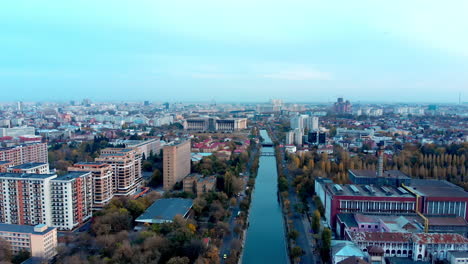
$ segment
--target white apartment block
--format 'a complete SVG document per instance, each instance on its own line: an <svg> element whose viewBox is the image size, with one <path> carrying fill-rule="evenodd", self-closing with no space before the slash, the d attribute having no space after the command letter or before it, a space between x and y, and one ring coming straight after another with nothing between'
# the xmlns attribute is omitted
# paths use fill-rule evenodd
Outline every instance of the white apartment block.
<svg viewBox="0 0 468 264"><path fill-rule="evenodd" d="M51 185L51 224L61 230L71 230L92 217L92 176L91 172L71 172L63 176L58 177L52 180Z"/></svg>
<svg viewBox="0 0 468 264"><path fill-rule="evenodd" d="M55 174L29 174L7 173L0 173L0 222L11 224L28 225L35 225L44 223L48 225L51 225L50 204L50 196L51 180L57 177Z"/></svg>

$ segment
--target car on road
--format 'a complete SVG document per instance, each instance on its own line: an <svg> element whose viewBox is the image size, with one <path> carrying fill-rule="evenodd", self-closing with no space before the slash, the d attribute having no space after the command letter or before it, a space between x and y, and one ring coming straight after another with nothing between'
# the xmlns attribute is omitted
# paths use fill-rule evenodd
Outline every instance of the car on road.
<svg viewBox="0 0 468 264"><path fill-rule="evenodd" d="M223 257L223 259L227 259L227 254L224 254Z"/></svg>

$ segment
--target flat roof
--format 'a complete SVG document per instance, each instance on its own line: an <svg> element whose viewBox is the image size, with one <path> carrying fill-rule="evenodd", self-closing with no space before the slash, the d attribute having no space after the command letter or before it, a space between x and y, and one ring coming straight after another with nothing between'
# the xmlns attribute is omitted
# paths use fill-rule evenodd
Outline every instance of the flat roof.
<svg viewBox="0 0 468 264"><path fill-rule="evenodd" d="M26 163L11 167L13 168L11 169L30 169L41 166L47 165L47 163L31 162L30 163Z"/></svg>
<svg viewBox="0 0 468 264"><path fill-rule="evenodd" d="M0 161L0 165L7 164L13 163L10 161Z"/></svg>
<svg viewBox="0 0 468 264"><path fill-rule="evenodd" d="M161 199L157 200L141 215L134 221L138 222L159 223L166 222L171 222L176 215L180 215L185 216L193 206L193 199L173 198L169 198L167 199Z"/></svg>
<svg viewBox="0 0 468 264"><path fill-rule="evenodd" d="M459 197L468 198L468 192L464 191L464 189L454 184L444 180L426 179L413 179L409 187L411 189L422 196L435 197Z"/></svg>
<svg viewBox="0 0 468 264"><path fill-rule="evenodd" d="M51 177L56 176L56 174L43 174L25 173L0 173L0 178L9 178L32 179L36 178L37 179L45 179Z"/></svg>
<svg viewBox="0 0 468 264"><path fill-rule="evenodd" d="M35 226L24 225L20 225L10 224L0 223L0 231L5 232L9 232L26 233L37 234L41 234L41 235L49 232L54 229L56 228L52 227L48 227L44 232L35 232ZM39 226L42 227L44 226Z"/></svg>
<svg viewBox="0 0 468 264"><path fill-rule="evenodd" d="M411 179L409 176L398 170L388 170L383 172L383 178L390 178L407 179ZM361 177L365 178L374 177L378 177L376 171L374 170L351 170L350 168L349 172L350 172L356 177Z"/></svg>
<svg viewBox="0 0 468 264"><path fill-rule="evenodd" d="M325 184L327 189L333 193L331 194L338 196L375 197L396 197L411 198L416 197L409 193L403 193L393 186L383 186L360 184L339 184L323 182L322 184Z"/></svg>
<svg viewBox="0 0 468 264"><path fill-rule="evenodd" d="M58 177L53 180L55 181L65 181L78 178L82 176L91 173L89 172L70 172L64 175Z"/></svg>

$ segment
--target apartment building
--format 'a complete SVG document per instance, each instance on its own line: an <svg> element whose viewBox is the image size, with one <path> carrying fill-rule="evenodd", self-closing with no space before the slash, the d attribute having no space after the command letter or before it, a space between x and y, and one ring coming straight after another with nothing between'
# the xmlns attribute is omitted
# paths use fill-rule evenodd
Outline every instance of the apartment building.
<svg viewBox="0 0 468 264"><path fill-rule="evenodd" d="M113 172L114 170L112 166L106 163L98 162L81 162L75 164L71 167L67 168L69 172L92 172L93 203L93 209L97 210L101 209L110 202L114 195Z"/></svg>
<svg viewBox="0 0 468 264"><path fill-rule="evenodd" d="M43 224L39 224L35 226L19 225L0 223L0 237L9 243L13 254L17 253L24 250L30 252L31 257L48 260L54 257L57 253L57 229Z"/></svg>
<svg viewBox="0 0 468 264"><path fill-rule="evenodd" d="M51 182L51 224L61 230L71 230L92 217L92 172L70 172L68 174L54 178Z"/></svg>
<svg viewBox="0 0 468 264"><path fill-rule="evenodd" d="M94 161L99 162L106 163L112 166L114 175L113 174L114 195L132 195L141 184L142 180L142 154L138 149L132 148L106 148L101 151L101 155Z"/></svg>
<svg viewBox="0 0 468 264"><path fill-rule="evenodd" d="M12 173L21 173L42 174L49 174L50 172L48 163L34 162L29 162L31 163L27 163L14 166L7 168L6 171Z"/></svg>
<svg viewBox="0 0 468 264"><path fill-rule="evenodd" d="M191 165L191 145L190 140L179 142L174 142L170 144L165 146L163 150L163 186L164 190L168 190L172 189L175 184L180 181L186 176L190 173Z"/></svg>
<svg viewBox="0 0 468 264"><path fill-rule="evenodd" d="M52 179L58 177L54 174L38 174L0 173L0 222L11 224L28 225L35 225L43 223L50 225L51 221L50 214L50 191Z"/></svg>
<svg viewBox="0 0 468 264"><path fill-rule="evenodd" d="M33 144L26 144L13 147L5 148L0 148L0 161L9 161L16 165L32 162L48 163L48 159L47 144L45 143L35 143Z"/></svg>
<svg viewBox="0 0 468 264"><path fill-rule="evenodd" d="M7 172L8 168L14 166L14 163L10 161L0 161L0 173L2 173Z"/></svg>
<svg viewBox="0 0 468 264"><path fill-rule="evenodd" d="M185 192L189 192L194 193L198 195L200 195L204 193L209 192L214 190L216 186L216 176L211 176L203 177L203 175L194 173L187 176L183 179L183 189Z"/></svg>

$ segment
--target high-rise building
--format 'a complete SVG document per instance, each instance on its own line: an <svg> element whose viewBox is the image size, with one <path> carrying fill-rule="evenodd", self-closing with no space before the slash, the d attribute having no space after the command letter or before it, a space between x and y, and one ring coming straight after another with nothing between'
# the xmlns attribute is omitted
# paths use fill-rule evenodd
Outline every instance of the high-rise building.
<svg viewBox="0 0 468 264"><path fill-rule="evenodd" d="M101 155L94 161L110 164L113 168L113 173L114 195L132 195L140 185L142 181L142 154L138 149L132 148L106 148L101 151Z"/></svg>
<svg viewBox="0 0 468 264"><path fill-rule="evenodd" d="M175 142L169 145L166 145L163 149L163 184L164 190L168 190L172 189L175 184L180 181L186 176L190 173L191 165L191 148L190 139L182 142Z"/></svg>
<svg viewBox="0 0 468 264"><path fill-rule="evenodd" d="M48 260L53 258L57 253L57 229L43 224L39 224L35 226L19 225L0 223L0 237L9 243L13 254L16 254L22 251L26 251L30 253L31 257Z"/></svg>
<svg viewBox="0 0 468 264"><path fill-rule="evenodd" d="M51 195L50 191L52 179L58 177L54 174L38 174L0 173L0 222L12 224L29 225L46 224L51 225L51 208L50 199Z"/></svg>
<svg viewBox="0 0 468 264"><path fill-rule="evenodd" d="M305 122L305 127L310 131L318 131L319 129L319 118L315 116L311 116L313 117L308 117Z"/></svg>
<svg viewBox="0 0 468 264"><path fill-rule="evenodd" d="M297 127L294 131L294 140L296 145L302 145L303 143L303 132L298 128Z"/></svg>
<svg viewBox="0 0 468 264"><path fill-rule="evenodd" d="M93 202L93 210L101 209L110 202L114 195L113 172L114 170L110 164L99 162L79 162L81 163L76 163L71 167L67 168L69 172L92 172Z"/></svg>
<svg viewBox="0 0 468 264"><path fill-rule="evenodd" d="M351 113L352 111L352 106L349 100L344 101L343 98L339 98L338 97L337 102L334 103L334 108L333 106L334 112L335 112L339 114Z"/></svg>
<svg viewBox="0 0 468 264"><path fill-rule="evenodd" d="M62 230L71 230L92 217L92 176L91 172L71 172L67 174L51 180L50 198L51 200L51 225L57 227Z"/></svg>
<svg viewBox="0 0 468 264"><path fill-rule="evenodd" d="M48 163L48 159L47 144L45 143L36 143L32 144L26 144L13 147L5 148L0 148L0 161L11 161L14 165L18 165L31 162L35 162Z"/></svg>
<svg viewBox="0 0 468 264"><path fill-rule="evenodd" d="M286 133L286 145L293 145L294 143L294 131L290 131Z"/></svg>

